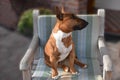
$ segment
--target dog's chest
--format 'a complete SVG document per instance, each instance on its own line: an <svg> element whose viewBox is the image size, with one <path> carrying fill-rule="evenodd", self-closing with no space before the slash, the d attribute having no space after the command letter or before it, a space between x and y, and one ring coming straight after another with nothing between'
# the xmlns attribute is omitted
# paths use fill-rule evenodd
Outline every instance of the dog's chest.
<svg viewBox="0 0 120 80"><path fill-rule="evenodd" d="M72 43L70 46L66 47L65 46L63 42L62 41L63 38L66 38L72 34L70 33L65 33L60 30L56 33L53 33L53 35L56 41L56 46L58 49L59 54L60 52L60 59L57 61L61 61L65 59L69 54L72 49Z"/></svg>

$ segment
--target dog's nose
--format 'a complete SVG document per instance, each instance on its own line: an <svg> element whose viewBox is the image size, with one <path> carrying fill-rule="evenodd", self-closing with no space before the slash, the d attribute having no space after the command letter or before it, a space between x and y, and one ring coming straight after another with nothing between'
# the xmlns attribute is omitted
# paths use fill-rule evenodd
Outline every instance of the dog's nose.
<svg viewBox="0 0 120 80"><path fill-rule="evenodd" d="M85 28L86 26L87 28L88 23L89 22L85 21L82 23L81 29Z"/></svg>
<svg viewBox="0 0 120 80"><path fill-rule="evenodd" d="M83 26L86 27L88 24L88 22L86 20Z"/></svg>

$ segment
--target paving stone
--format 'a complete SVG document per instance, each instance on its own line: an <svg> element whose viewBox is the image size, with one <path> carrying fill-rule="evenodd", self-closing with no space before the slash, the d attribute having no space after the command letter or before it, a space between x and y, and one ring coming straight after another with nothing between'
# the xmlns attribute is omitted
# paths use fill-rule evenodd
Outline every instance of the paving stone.
<svg viewBox="0 0 120 80"><path fill-rule="evenodd" d="M3 28L4 27L0 27L0 72L1 70L0 76L0 80L22 80L22 75L19 69L19 63L21 59L25 53L29 45L30 41L30 39L23 36L16 32L12 32Z"/></svg>

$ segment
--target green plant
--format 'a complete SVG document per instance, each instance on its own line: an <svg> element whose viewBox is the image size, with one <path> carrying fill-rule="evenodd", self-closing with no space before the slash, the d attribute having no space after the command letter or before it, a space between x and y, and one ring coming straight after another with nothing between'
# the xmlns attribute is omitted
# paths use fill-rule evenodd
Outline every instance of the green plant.
<svg viewBox="0 0 120 80"><path fill-rule="evenodd" d="M18 32L19 32L26 36L31 37L33 33L33 22L32 11L34 10L31 9L26 11L25 11L21 17L18 24ZM48 9L40 8L39 11L40 9L40 14L44 14L47 15L52 14L52 11Z"/></svg>
<svg viewBox="0 0 120 80"><path fill-rule="evenodd" d="M27 36L28 36L32 35L33 25L32 19L33 21L32 14L32 10L28 10L26 11L25 11L21 17L19 22L18 25L18 31L23 34Z"/></svg>
<svg viewBox="0 0 120 80"><path fill-rule="evenodd" d="M39 9L41 15L45 15L43 14L48 15L52 14L52 11L48 9L42 8Z"/></svg>

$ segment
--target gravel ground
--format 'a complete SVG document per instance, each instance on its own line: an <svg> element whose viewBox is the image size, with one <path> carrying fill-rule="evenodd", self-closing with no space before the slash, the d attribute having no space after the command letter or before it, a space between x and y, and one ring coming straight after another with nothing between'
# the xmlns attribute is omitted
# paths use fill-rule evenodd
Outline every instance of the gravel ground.
<svg viewBox="0 0 120 80"><path fill-rule="evenodd" d="M0 76L0 80L22 80L21 73L19 70L19 64L20 60L23 56L27 48L29 43L30 43L30 39L27 38L15 32L12 32L1 27L0 28L0 72L1 70Z"/></svg>
<svg viewBox="0 0 120 80"><path fill-rule="evenodd" d="M109 54L112 60L113 66L113 76L112 80L120 80L120 41L118 42L113 42L115 43L107 42L107 45L109 50Z"/></svg>
<svg viewBox="0 0 120 80"><path fill-rule="evenodd" d="M20 60L23 56L25 52L29 45L30 41L30 39L23 36L16 32L12 32L3 28L4 27L0 27L0 72L1 70L0 76L0 80L22 80L22 76L20 71L19 70L19 64ZM109 56L110 54L113 64L113 79L111 80L120 80L120 61L119 63L120 59L120 43L119 41L117 42L107 42L108 49L110 50Z"/></svg>

